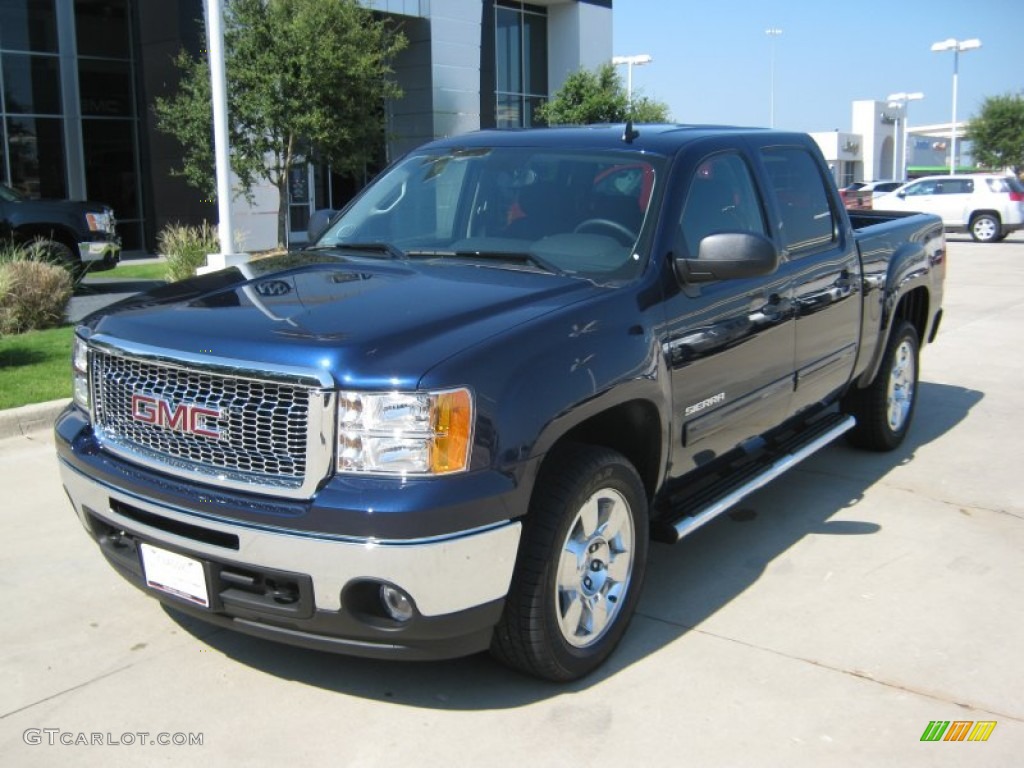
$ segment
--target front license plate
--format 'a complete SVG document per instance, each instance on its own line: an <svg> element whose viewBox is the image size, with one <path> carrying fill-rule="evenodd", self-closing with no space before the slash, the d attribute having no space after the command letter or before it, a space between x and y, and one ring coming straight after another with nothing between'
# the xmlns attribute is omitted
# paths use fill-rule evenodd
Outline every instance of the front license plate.
<svg viewBox="0 0 1024 768"><path fill-rule="evenodd" d="M140 543L141 558L147 586L176 596L189 602L204 607L209 608L209 599L203 564L197 560L144 543Z"/></svg>

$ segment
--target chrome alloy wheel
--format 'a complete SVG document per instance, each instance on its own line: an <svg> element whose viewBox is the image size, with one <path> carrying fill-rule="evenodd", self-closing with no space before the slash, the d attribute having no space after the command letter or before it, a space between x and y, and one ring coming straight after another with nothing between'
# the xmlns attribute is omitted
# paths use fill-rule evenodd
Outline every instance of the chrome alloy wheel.
<svg viewBox="0 0 1024 768"><path fill-rule="evenodd" d="M565 641L577 648L585 648L597 642L614 623L627 593L633 569L636 539L631 511L627 500L619 491L605 487L590 496L576 514L562 547L557 566L555 589L558 626Z"/></svg>
<svg viewBox="0 0 1024 768"><path fill-rule="evenodd" d="M989 242L996 239L999 233L999 227L996 221L990 216L980 216L971 226L972 232L976 239L983 242Z"/></svg>
<svg viewBox="0 0 1024 768"><path fill-rule="evenodd" d="M889 428L894 432L899 432L906 422L913 404L915 382L916 378L914 347L910 341L904 339L895 351L889 376L887 392L887 417Z"/></svg>

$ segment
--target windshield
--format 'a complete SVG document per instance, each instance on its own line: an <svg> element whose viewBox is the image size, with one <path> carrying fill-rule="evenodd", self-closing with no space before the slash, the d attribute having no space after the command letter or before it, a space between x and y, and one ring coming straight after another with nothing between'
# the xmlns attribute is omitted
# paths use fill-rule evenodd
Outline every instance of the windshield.
<svg viewBox="0 0 1024 768"><path fill-rule="evenodd" d="M638 273L642 263L637 244L646 221L662 158L626 152L602 152L530 147L490 147L413 154L398 163L364 191L313 247L365 247L391 257L475 260L495 266L540 269L595 279L626 279Z"/></svg>

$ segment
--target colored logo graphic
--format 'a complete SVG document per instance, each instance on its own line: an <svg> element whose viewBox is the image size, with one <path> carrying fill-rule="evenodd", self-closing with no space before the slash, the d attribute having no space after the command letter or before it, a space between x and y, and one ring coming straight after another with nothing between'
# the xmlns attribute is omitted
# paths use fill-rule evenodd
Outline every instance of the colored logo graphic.
<svg viewBox="0 0 1024 768"><path fill-rule="evenodd" d="M987 741L997 724L997 721L930 721L919 741Z"/></svg>

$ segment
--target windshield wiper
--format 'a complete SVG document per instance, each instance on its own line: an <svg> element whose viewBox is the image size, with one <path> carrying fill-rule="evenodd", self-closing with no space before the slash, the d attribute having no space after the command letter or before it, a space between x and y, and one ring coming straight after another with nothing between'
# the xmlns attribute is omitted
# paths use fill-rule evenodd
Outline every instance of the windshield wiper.
<svg viewBox="0 0 1024 768"><path fill-rule="evenodd" d="M527 252L457 250L410 250L405 255L411 257L434 257L472 259L513 262L527 264L554 274L563 275L567 272L549 261L535 254Z"/></svg>
<svg viewBox="0 0 1024 768"><path fill-rule="evenodd" d="M349 242L309 246L306 250L335 250L358 251L382 253L393 259L405 259L406 253L391 243L384 241L372 241L368 242Z"/></svg>

